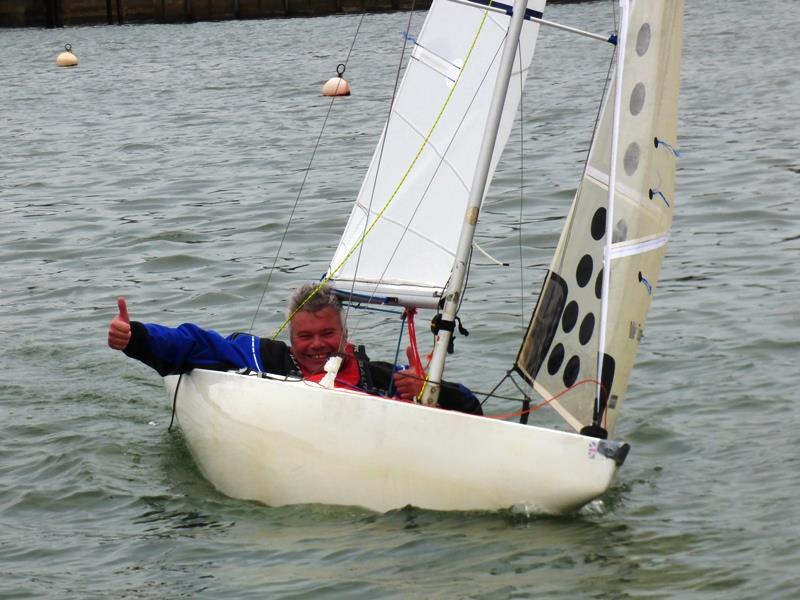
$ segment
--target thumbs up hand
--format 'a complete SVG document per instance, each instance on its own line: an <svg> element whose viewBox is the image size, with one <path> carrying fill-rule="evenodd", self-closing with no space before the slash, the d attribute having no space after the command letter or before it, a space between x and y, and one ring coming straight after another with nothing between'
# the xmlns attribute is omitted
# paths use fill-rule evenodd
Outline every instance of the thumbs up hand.
<svg viewBox="0 0 800 600"><path fill-rule="evenodd" d="M397 391L396 396L403 400L409 401L413 401L421 391L425 374L420 372L413 366L402 371L398 371L394 376L394 384ZM414 364L412 348L408 346L406 354L410 364Z"/></svg>
<svg viewBox="0 0 800 600"><path fill-rule="evenodd" d="M131 335L130 319L128 313L125 298L121 297L118 300L118 306L119 314L111 321L108 331L108 345L112 348L118 350L124 350L130 341Z"/></svg>

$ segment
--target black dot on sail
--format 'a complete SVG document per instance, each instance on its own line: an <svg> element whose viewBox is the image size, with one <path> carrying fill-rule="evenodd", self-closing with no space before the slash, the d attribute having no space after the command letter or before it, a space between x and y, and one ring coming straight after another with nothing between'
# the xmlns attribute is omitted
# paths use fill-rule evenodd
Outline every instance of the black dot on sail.
<svg viewBox="0 0 800 600"><path fill-rule="evenodd" d="M565 354L563 345L559 343L553 347L547 365L548 372L551 376L556 374L559 370L563 362L564 356Z"/></svg>
<svg viewBox="0 0 800 600"><path fill-rule="evenodd" d="M578 377L580 370L580 358L576 355L569 359L564 369L563 380L565 387L569 388L574 384Z"/></svg>
<svg viewBox="0 0 800 600"><path fill-rule="evenodd" d="M582 321L579 330L579 341L582 345L586 345L592 337L594 331L595 319L594 315L592 313L588 313Z"/></svg>
<svg viewBox="0 0 800 600"><path fill-rule="evenodd" d="M638 168L640 155L640 147L636 142L632 142L626 150L623 160L624 169L628 176L632 176Z"/></svg>
<svg viewBox="0 0 800 600"><path fill-rule="evenodd" d="M585 254L580 260L576 272L576 281L579 287L585 287L591 278L593 267L593 261L591 255Z"/></svg>
<svg viewBox="0 0 800 600"><path fill-rule="evenodd" d="M562 320L562 328L565 333L569 333L574 327L577 321L579 309L577 302L571 300L564 309Z"/></svg>
<svg viewBox="0 0 800 600"><path fill-rule="evenodd" d="M643 108L646 96L646 89L643 83L639 82L633 88L630 99L629 106L631 114L635 116L639 114Z"/></svg>
<svg viewBox="0 0 800 600"><path fill-rule="evenodd" d="M643 56L647 51L649 47L651 38L651 29L649 23L644 23L640 28L637 35L636 44L636 51L639 56Z"/></svg>
<svg viewBox="0 0 800 600"><path fill-rule="evenodd" d="M603 273L603 269L600 269L595 282L595 295L597 299L601 299L602 297Z"/></svg>
<svg viewBox="0 0 800 600"><path fill-rule="evenodd" d="M598 240L602 239L605 233L606 210L603 206L594 213L591 224L591 234L594 240Z"/></svg>

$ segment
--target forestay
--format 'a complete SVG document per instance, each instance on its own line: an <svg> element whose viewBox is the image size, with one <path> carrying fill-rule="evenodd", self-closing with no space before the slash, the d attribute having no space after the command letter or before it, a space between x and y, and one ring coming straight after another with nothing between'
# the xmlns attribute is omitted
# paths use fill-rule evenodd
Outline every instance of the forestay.
<svg viewBox="0 0 800 600"><path fill-rule="evenodd" d="M621 53L625 60L620 99L618 153L612 211L608 211L613 98L605 102L585 170L515 366L545 399L553 397L576 385L552 404L576 430L591 424L598 387L594 383L576 384L597 378L598 352L602 351L603 390L608 393L608 403L601 393L601 414L607 409L601 424L611 434L623 401L629 377L659 273L671 223L674 198L679 72L682 35L683 0L635 1L631 3L627 42ZM612 237L610 247L605 336L601 335L604 251L609 233ZM605 337L604 348L599 349L600 337Z"/></svg>
<svg viewBox="0 0 800 600"><path fill-rule="evenodd" d="M409 64L347 225L328 272L332 284L341 291L352 291L373 301L421 307L435 307L450 275L464 214L510 18L506 13L488 9L473 1L435 0L413 48ZM528 20L524 25L488 177L489 182L509 135L532 57L539 26ZM545 0L533 0L527 5L529 14L540 18Z"/></svg>

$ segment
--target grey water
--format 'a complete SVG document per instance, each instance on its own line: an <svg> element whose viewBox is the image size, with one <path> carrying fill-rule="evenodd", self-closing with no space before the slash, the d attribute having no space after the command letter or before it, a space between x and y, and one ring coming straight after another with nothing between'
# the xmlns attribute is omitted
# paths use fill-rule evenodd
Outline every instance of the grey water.
<svg viewBox="0 0 800 600"><path fill-rule="evenodd" d="M558 518L513 513L441 513L408 507L380 515L358 508L319 506L270 507L225 497L202 478L178 432L167 432L171 409L158 376L105 347L105 332L118 296L126 296L132 318L171 324L192 320L224 332L252 329L269 334L281 321L285 296L294 284L320 277L335 247L387 113L405 28L418 33L423 13L260 21L0 31L0 216L0 419L0 598L800 598L800 441L799 426L800 244L800 87L795 0L687 1L681 95L678 188L672 237L617 432L633 449L610 493L577 514ZM485 392L510 366L579 178L610 56L607 45L543 29L523 108L484 210L478 243L508 268L477 258L463 315L472 335L458 339L449 375ZM351 336L368 343L372 356L391 357L396 345L396 316L351 316ZM553 4L546 17L595 31L611 32L612 2ZM350 52L346 74L354 94L331 105L319 89ZM69 42L81 63L74 69L57 69L54 58Z"/></svg>

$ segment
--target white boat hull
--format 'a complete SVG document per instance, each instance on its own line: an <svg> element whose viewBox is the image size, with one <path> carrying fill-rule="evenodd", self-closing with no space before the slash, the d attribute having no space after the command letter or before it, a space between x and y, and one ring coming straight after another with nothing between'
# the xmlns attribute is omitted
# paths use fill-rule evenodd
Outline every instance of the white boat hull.
<svg viewBox="0 0 800 600"><path fill-rule="evenodd" d="M573 511L607 491L627 451L627 446L563 432L388 400L353 391L326 388L306 381L286 381L197 369L182 377L176 404L177 418L189 447L202 472L217 489L231 497L259 501L272 506L311 503L360 506L381 512L409 505L438 510L494 510L520 506L534 513L560 514ZM171 400L179 377L169 376L164 379Z"/></svg>

